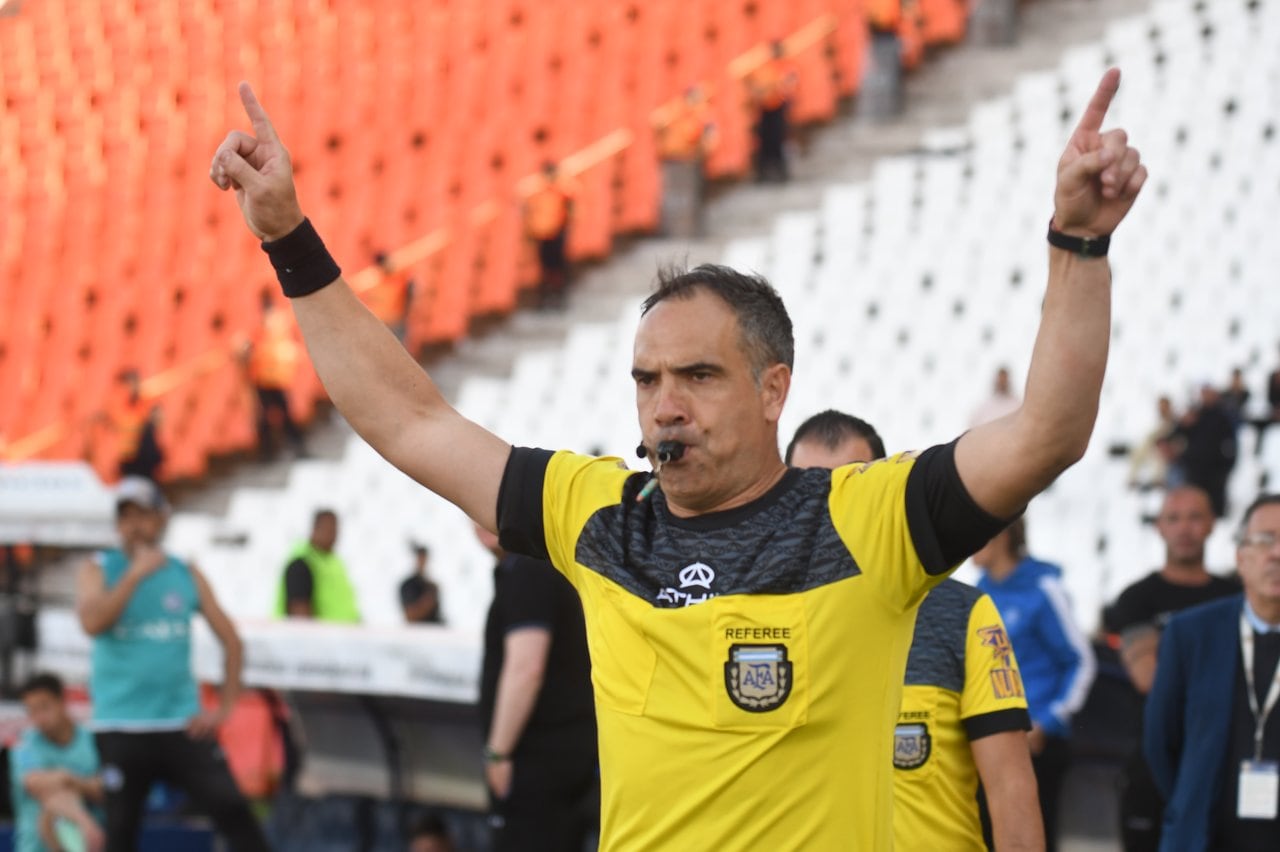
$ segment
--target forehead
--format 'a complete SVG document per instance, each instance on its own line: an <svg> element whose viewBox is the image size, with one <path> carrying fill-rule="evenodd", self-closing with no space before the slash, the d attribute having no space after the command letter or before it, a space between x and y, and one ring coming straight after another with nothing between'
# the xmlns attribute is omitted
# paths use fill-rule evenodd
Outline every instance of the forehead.
<svg viewBox="0 0 1280 852"><path fill-rule="evenodd" d="M153 510L133 502L127 502L120 505L117 510L117 520L137 518L158 517L159 513Z"/></svg>
<svg viewBox="0 0 1280 852"><path fill-rule="evenodd" d="M1256 508L1246 528L1251 531L1267 531L1280 532L1280 504L1268 504Z"/></svg>
<svg viewBox="0 0 1280 852"><path fill-rule="evenodd" d="M740 330L737 318L731 307L714 293L700 289L688 297L671 297L655 305L641 320L636 333L634 355L638 366L684 365L702 362L723 363L734 356L743 357L740 345Z"/></svg>
<svg viewBox="0 0 1280 852"><path fill-rule="evenodd" d="M1189 490L1179 490L1168 495L1162 507L1161 514L1200 512L1208 514L1211 510L1207 495L1200 492Z"/></svg>

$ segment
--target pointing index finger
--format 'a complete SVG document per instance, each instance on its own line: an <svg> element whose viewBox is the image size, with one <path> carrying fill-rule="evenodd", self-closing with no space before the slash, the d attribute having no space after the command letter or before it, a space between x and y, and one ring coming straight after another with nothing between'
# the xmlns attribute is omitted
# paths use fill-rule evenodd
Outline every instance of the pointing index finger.
<svg viewBox="0 0 1280 852"><path fill-rule="evenodd" d="M255 135L260 142L278 142L278 137L265 111L248 83L242 81L237 88L246 113L250 119Z"/></svg>
<svg viewBox="0 0 1280 852"><path fill-rule="evenodd" d="M1096 133L1100 130L1107 111L1119 87L1120 77L1120 72L1118 68L1109 68L1103 76L1096 90L1084 112L1077 127L1077 131L1082 131Z"/></svg>

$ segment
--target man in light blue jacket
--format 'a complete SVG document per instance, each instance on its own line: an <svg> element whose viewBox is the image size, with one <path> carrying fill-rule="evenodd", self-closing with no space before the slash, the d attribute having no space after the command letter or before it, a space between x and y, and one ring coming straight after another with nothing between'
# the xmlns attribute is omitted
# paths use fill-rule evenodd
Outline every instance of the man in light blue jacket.
<svg viewBox="0 0 1280 852"><path fill-rule="evenodd" d="M1021 517L989 542L972 560L984 572L977 587L991 597L1005 621L1008 636L1019 664L1033 727L1029 737L1049 852L1056 848L1058 799L1069 758L1070 719L1084 703L1096 672L1096 663L1091 647L1072 619L1069 601L1060 580L1061 568L1027 555L1025 522Z"/></svg>

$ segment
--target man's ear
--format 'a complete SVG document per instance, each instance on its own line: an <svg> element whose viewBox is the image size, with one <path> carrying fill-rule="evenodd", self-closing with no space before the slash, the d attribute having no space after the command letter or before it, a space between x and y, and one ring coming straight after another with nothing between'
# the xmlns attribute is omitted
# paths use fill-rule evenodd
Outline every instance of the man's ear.
<svg viewBox="0 0 1280 852"><path fill-rule="evenodd" d="M766 419L775 424L779 421L789 392L791 380L791 369L783 363L775 363L764 370L761 375L759 383L762 402Z"/></svg>

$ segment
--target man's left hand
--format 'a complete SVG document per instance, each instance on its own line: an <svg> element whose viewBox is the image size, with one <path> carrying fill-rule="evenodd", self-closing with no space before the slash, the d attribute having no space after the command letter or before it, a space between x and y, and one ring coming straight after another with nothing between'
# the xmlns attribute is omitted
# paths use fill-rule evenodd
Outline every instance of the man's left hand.
<svg viewBox="0 0 1280 852"><path fill-rule="evenodd" d="M1138 150L1129 146L1126 131L1116 129L1102 132L1102 124L1112 100L1119 87L1120 71L1113 67L1106 72L1068 143L1059 163L1055 199L1054 228L1069 235L1093 238L1111 234L1133 205L1147 177L1147 168L1141 164Z"/></svg>
<svg viewBox="0 0 1280 852"><path fill-rule="evenodd" d="M220 708L212 710L205 710L190 719L187 726L188 735L196 739L211 739L217 736L219 730L226 721L229 714L226 710Z"/></svg>
<svg viewBox="0 0 1280 852"><path fill-rule="evenodd" d="M486 762L485 768L486 780L490 789L497 799L506 799L510 793L513 775L513 764L511 759Z"/></svg>

